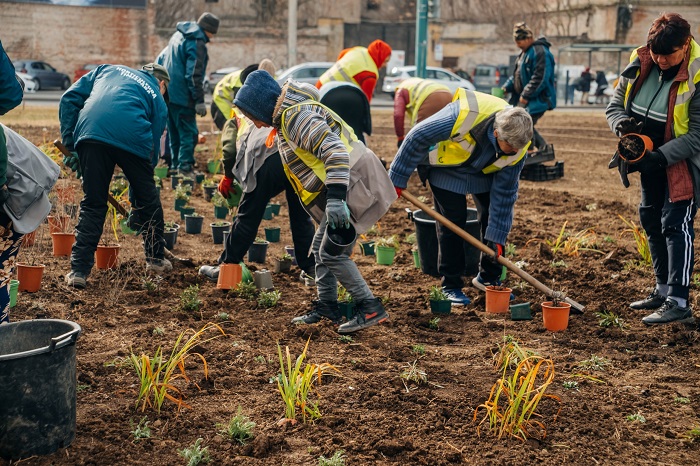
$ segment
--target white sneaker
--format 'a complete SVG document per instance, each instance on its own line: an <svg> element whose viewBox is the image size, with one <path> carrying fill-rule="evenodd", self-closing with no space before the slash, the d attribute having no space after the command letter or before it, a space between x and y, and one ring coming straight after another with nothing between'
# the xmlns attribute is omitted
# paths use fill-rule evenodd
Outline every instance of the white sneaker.
<svg viewBox="0 0 700 466"><path fill-rule="evenodd" d="M169 260L165 259L152 259L147 261L146 270L159 274L166 272L169 272L173 270L172 264Z"/></svg>

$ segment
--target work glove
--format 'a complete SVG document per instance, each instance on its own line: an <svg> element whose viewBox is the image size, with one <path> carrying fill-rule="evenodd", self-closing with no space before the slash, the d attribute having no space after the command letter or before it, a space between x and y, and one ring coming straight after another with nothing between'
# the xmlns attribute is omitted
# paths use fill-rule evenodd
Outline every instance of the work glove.
<svg viewBox="0 0 700 466"><path fill-rule="evenodd" d="M394 186L396 193L398 197L401 197L403 189L404 188L401 188Z"/></svg>
<svg viewBox="0 0 700 466"><path fill-rule="evenodd" d="M328 199L325 212L327 217L328 223L333 229L340 228L340 227L349 228L350 224L350 213L347 205L345 201L340 199Z"/></svg>
<svg viewBox="0 0 700 466"><path fill-rule="evenodd" d="M81 175L80 164L77 152L71 150L70 155L64 155L63 160L64 165L69 168L76 173L77 178L80 179Z"/></svg>
<svg viewBox="0 0 700 466"><path fill-rule="evenodd" d="M6 185L3 185L0 189L0 206L4 205L9 198L10 197L9 192Z"/></svg>
<svg viewBox="0 0 700 466"><path fill-rule="evenodd" d="M658 171L667 167L668 163L665 157L660 151L656 150L651 151L647 150L641 160L629 165L642 173Z"/></svg>
<svg viewBox="0 0 700 466"><path fill-rule="evenodd" d="M197 103L195 106L195 110L196 114L202 117L206 116L207 113L206 104L202 102L203 103Z"/></svg>
<svg viewBox="0 0 700 466"><path fill-rule="evenodd" d="M494 254L490 257L493 262L497 264L498 264L498 257L502 256L503 254L504 249L503 245L491 241L487 241L486 245L494 251Z"/></svg>
<svg viewBox="0 0 700 466"><path fill-rule="evenodd" d="M227 198L238 193L234 185L234 179L224 176L220 182L218 186L218 190L224 198Z"/></svg>
<svg viewBox="0 0 700 466"><path fill-rule="evenodd" d="M625 160L621 158L618 151L615 152L608 165L608 169L617 168L619 173L620 179L624 187L627 188L631 185L630 184L627 174L636 170L637 172L636 168L632 168Z"/></svg>
<svg viewBox="0 0 700 466"><path fill-rule="evenodd" d="M620 136L632 133L638 133L642 130L643 122L638 122L632 117L627 117L618 122L615 128L616 133Z"/></svg>

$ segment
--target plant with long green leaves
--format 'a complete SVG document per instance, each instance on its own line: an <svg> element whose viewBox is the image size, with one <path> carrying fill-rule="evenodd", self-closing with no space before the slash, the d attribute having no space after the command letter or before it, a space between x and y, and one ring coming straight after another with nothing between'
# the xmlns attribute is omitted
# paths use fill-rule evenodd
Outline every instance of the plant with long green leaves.
<svg viewBox="0 0 700 466"><path fill-rule="evenodd" d="M131 350L129 359L139 381L139 392L136 404L137 408L141 402L141 411L151 408L160 413L163 404L166 399L175 403L179 410L183 407L191 407L183 401L184 397L181 391L172 383L177 379L184 379L186 383L190 381L185 369L185 363L191 355L199 358L203 364L204 378L208 378L208 363L202 354L192 351L197 347L214 339L227 335L219 325L212 323L208 323L198 331L190 329L180 333L168 358L164 357L161 345L157 348L155 354L151 357L143 353L138 356ZM204 334L209 331L218 331L215 335L209 338L204 338ZM193 333L190 337L184 340L188 333Z"/></svg>
<svg viewBox="0 0 700 466"><path fill-rule="evenodd" d="M530 357L535 356L540 357L537 353L521 346L517 340L512 335L503 335L503 344L499 344L498 351L493 356L494 365L499 372L509 369L514 369L523 361L535 362L535 360ZM526 370L530 370L532 367L526 367Z"/></svg>
<svg viewBox="0 0 700 466"><path fill-rule="evenodd" d="M341 373L336 367L328 363L314 364L308 363L304 365L310 340L310 338L300 354L293 363L289 347L285 347L284 354L278 342L277 346L281 372L277 380L279 391L283 399L285 407L285 417L279 422L289 422L293 424L297 422L297 417L300 411L303 423L320 418L321 414L317 402L309 401L309 396L314 391L316 383L320 384L323 376L332 372Z"/></svg>
<svg viewBox="0 0 700 466"><path fill-rule="evenodd" d="M638 253L639 253L642 259L642 263L646 265L651 265L652 263L651 253L649 247L648 239L644 230L640 227L636 225L633 221L625 219L625 218L618 214L618 216L629 228L624 230L623 233L631 233L634 239Z"/></svg>

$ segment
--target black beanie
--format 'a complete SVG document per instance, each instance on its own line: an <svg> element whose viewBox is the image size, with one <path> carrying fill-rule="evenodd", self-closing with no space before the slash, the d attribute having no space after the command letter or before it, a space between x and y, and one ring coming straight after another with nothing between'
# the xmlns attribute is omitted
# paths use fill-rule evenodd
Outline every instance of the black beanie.
<svg viewBox="0 0 700 466"><path fill-rule="evenodd" d="M273 115L277 101L281 93L281 88L275 80L267 71L262 70L258 70L249 74L244 84L237 93L234 101L234 105L255 118L271 126Z"/></svg>
<svg viewBox="0 0 700 466"><path fill-rule="evenodd" d="M218 29L220 21L218 17L208 12L206 12L201 15L197 21L197 23L203 31L209 32L213 34L217 34Z"/></svg>

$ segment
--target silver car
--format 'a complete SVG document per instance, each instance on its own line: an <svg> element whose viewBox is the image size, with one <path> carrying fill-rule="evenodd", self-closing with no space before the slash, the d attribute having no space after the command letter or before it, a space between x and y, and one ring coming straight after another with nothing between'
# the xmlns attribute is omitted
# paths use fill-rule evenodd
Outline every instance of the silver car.
<svg viewBox="0 0 700 466"><path fill-rule="evenodd" d="M66 90L71 85L71 81L68 75L59 72L49 64L41 61L31 60L17 60L12 62L16 73L25 73L31 77L35 84L35 89L39 90L52 87Z"/></svg>
<svg viewBox="0 0 700 466"><path fill-rule="evenodd" d="M460 87L473 91L475 88L471 82L458 76L450 71L443 68L427 66L426 69L426 74L425 78L447 86L453 94ZM404 66L402 67L395 67L386 74L383 82L382 91L390 93L393 98L396 89L400 83L409 78L416 76L416 66Z"/></svg>
<svg viewBox="0 0 700 466"><path fill-rule="evenodd" d="M335 62L306 62L278 72L275 78L280 85L282 85L290 78L296 81L308 83L312 85L315 85L321 75L331 67Z"/></svg>

